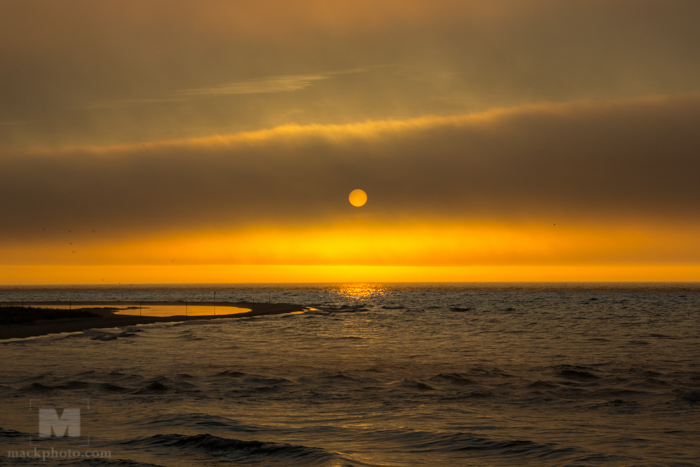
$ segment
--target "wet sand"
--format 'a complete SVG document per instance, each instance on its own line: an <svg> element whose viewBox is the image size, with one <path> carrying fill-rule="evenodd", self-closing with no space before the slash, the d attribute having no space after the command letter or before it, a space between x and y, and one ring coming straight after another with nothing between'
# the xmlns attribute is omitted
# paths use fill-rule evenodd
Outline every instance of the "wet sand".
<svg viewBox="0 0 700 467"><path fill-rule="evenodd" d="M124 303L94 302L86 303L72 302L72 310L86 310L99 315L99 317L83 318L72 318L49 320L37 320L31 323L25 323L5 325L0 326L0 339L24 338L58 333L73 332L78 332L90 329L119 327L162 322L174 322L228 318L240 318L288 313L302 311L306 308L302 305L282 303L250 303L246 302L232 303L225 302L209 303L191 303L200 306L216 306L219 314L190 316L181 315L166 317L138 316L115 314ZM224 314L226 307L234 307L250 309L251 311L243 313ZM142 302L143 306L152 305L183 305L179 302ZM105 307L111 306L115 309L93 308L93 307Z"/></svg>

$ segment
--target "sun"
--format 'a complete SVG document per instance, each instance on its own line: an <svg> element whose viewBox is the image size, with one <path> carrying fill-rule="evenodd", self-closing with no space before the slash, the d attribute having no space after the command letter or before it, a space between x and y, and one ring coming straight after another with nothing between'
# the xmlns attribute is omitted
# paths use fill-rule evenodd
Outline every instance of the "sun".
<svg viewBox="0 0 700 467"><path fill-rule="evenodd" d="M349 196L349 200L352 205L356 207L360 207L364 205L367 201L367 195L362 189L356 189L351 192Z"/></svg>

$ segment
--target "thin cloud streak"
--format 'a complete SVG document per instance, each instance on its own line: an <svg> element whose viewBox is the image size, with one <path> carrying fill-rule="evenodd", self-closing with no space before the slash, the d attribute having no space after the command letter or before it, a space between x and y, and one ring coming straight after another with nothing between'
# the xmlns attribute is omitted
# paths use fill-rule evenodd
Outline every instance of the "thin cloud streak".
<svg viewBox="0 0 700 467"><path fill-rule="evenodd" d="M301 90L311 86L314 82L329 79L330 75L318 74L320 75L294 75L276 76L265 78L236 82L223 85L204 88L184 90L180 94L198 96L221 95L248 94L257 94L272 93L289 92Z"/></svg>
<svg viewBox="0 0 700 467"><path fill-rule="evenodd" d="M196 97L220 96L227 95L266 94L282 93L298 91L308 88L316 82L327 80L336 75L364 72L365 68L319 74L283 75L247 80L224 84L215 86L182 90L168 97L135 99L121 99L97 102L85 106L86 109L117 108L156 104L184 102Z"/></svg>
<svg viewBox="0 0 700 467"><path fill-rule="evenodd" d="M119 108L123 108L155 104L164 104L182 102L186 100L185 98L179 98L173 97L171 98L156 98L134 99L129 99L105 101L96 102L83 107L83 108L88 109Z"/></svg>

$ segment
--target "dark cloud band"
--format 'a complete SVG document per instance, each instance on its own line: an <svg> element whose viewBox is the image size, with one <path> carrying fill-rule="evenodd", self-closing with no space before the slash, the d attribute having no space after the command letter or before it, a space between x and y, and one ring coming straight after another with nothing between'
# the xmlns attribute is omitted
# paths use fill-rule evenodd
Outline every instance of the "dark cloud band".
<svg viewBox="0 0 700 467"><path fill-rule="evenodd" d="M4 154L0 159L0 236L3 241L30 240L46 231L100 232L121 235L262 224L327 221L349 216L347 196L352 189L363 188L370 197L361 214L365 220L416 219L526 221L544 219L608 221L694 222L698 218L700 193L696 178L700 170L700 97L694 95L596 104L544 105L463 117L433 118L342 126L285 127L268 131L220 138L96 149L65 149Z"/></svg>

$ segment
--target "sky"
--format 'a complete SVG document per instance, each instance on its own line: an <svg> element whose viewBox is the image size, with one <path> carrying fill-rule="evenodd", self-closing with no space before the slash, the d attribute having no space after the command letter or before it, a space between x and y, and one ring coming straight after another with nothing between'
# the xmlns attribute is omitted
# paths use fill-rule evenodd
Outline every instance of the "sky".
<svg viewBox="0 0 700 467"><path fill-rule="evenodd" d="M0 0L0 284L76 284L390 281L700 281L700 130L700 27L700 3L694 0L489 0L257 1ZM357 187L368 193L367 205L357 208L348 203L348 194Z"/></svg>

